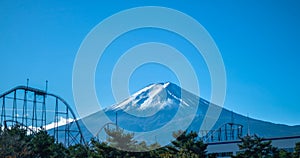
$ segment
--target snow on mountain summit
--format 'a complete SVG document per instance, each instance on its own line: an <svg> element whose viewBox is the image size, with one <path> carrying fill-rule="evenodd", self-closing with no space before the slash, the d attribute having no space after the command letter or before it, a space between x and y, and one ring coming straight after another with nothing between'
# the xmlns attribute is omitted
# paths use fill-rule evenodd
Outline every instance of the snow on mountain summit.
<svg viewBox="0 0 300 158"><path fill-rule="evenodd" d="M137 116L141 117L145 117L153 115L160 110L168 106L177 105L179 104L177 103L183 102L178 95L179 93L180 95L181 88L180 88L176 85L169 82L165 82L167 83L161 83L153 84L149 85L135 93L130 97L122 102L111 107L110 109L113 110L123 110L128 113Z"/></svg>

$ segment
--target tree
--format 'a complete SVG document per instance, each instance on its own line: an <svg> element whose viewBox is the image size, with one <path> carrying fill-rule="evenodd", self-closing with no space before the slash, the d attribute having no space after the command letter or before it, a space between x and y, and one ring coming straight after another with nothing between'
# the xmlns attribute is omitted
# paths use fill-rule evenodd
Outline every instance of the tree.
<svg viewBox="0 0 300 158"><path fill-rule="evenodd" d="M120 150L129 151L136 151L136 145L137 141L132 138L134 138L134 134L132 133L124 133L124 130L119 128L115 128L117 129L105 129L105 132L108 134L109 138L107 140L110 146Z"/></svg>
<svg viewBox="0 0 300 158"><path fill-rule="evenodd" d="M51 147L51 153L53 153L49 155L51 155L51 158L64 158L68 157L69 153L69 152L62 143L54 143Z"/></svg>
<svg viewBox="0 0 300 158"><path fill-rule="evenodd" d="M40 130L39 132L33 135L33 138L32 138L30 143L34 157L46 158L50 158L54 157L56 158L63 157L67 157L68 153L67 149L60 143L55 143L55 139L47 133L48 132L44 130Z"/></svg>
<svg viewBox="0 0 300 158"><path fill-rule="evenodd" d="M189 133L188 133L185 131L180 131L173 133L173 136L177 139L174 141L172 141L172 146L169 146L168 148L170 153L171 153L177 157L188 157L195 158L202 157L206 157L206 152L207 144L204 144L202 140L200 140L197 133L192 131Z"/></svg>
<svg viewBox="0 0 300 158"><path fill-rule="evenodd" d="M243 158L257 158L268 157L272 157L276 155L278 155L278 149L273 147L271 144L271 141L263 141L263 138L258 137L257 135L251 136L248 135L242 138L241 137L242 143L237 145L241 151L243 151L232 157Z"/></svg>
<svg viewBox="0 0 300 158"><path fill-rule="evenodd" d="M134 138L134 134L128 133L124 133L124 130L120 129L121 128L118 128L114 129L105 129L106 132L109 137L106 142L100 142L94 139L91 139L90 147L91 155L89 156L96 157L104 157L113 158L117 157L121 158L125 157L131 158L138 157L142 157L153 158L162 157L161 154L166 153L166 148L160 148L160 145L157 143L152 144L148 146L146 142L145 141L137 142Z"/></svg>
<svg viewBox="0 0 300 158"><path fill-rule="evenodd" d="M69 152L69 156L73 158L81 158L85 157L85 158L89 156L88 146L87 148L85 145L79 144L74 144L76 145L69 146L68 150Z"/></svg>
<svg viewBox="0 0 300 158"><path fill-rule="evenodd" d="M6 157L21 157L25 158L34 157L42 157L40 158L55 157L57 158L62 157L66 157L68 156L68 152L66 148L60 143L55 143L54 138L50 136L47 132L42 130L37 133L28 134L28 129L22 127L18 125L16 125L8 128L0 129L0 155Z"/></svg>
<svg viewBox="0 0 300 158"><path fill-rule="evenodd" d="M115 150L113 149L105 142L101 142L101 143L93 138L92 137L91 142L89 148L89 156L94 158L111 157L112 153ZM118 155L120 154L115 154Z"/></svg>
<svg viewBox="0 0 300 158"><path fill-rule="evenodd" d="M46 158L51 156L52 147L55 141L53 137L49 136L47 132L45 131L39 131L33 138L31 141L32 151L33 149L33 154L37 157Z"/></svg>
<svg viewBox="0 0 300 158"><path fill-rule="evenodd" d="M292 153L289 152L283 149L279 149L278 152L273 155L274 158L293 158L293 157Z"/></svg>
<svg viewBox="0 0 300 158"><path fill-rule="evenodd" d="M294 150L294 155L293 153L294 158L300 158L300 142L296 143Z"/></svg>
<svg viewBox="0 0 300 158"><path fill-rule="evenodd" d="M31 137L27 135L27 131L19 126L20 125L16 125L9 128L0 129L0 155L4 156L5 157L29 157L31 154L31 149L29 143L29 141Z"/></svg>

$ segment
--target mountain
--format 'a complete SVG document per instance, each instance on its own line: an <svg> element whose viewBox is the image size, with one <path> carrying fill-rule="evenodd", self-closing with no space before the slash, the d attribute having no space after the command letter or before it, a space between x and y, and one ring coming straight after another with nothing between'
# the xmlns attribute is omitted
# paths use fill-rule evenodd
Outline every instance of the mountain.
<svg viewBox="0 0 300 158"><path fill-rule="evenodd" d="M209 106L214 106L214 108L221 108L187 91L172 83L169 82L165 83L161 83L148 85L125 100L119 103L88 116L79 121L82 127L85 137L89 140L92 136L91 132L95 134L100 132L99 136L101 140L106 138L103 129L102 131L104 125L111 122L115 123L117 118L118 127L122 128L130 132L134 131L137 140L145 140L149 143L153 143L157 141L162 145L169 143L172 138L172 133L186 126L188 130L199 131L201 126L205 129L205 122L203 121L206 113ZM246 117L223 108L222 108L220 116L212 129L217 129L224 124L232 122L243 125L243 133L246 134L246 132L254 133L262 137L275 137L300 135L300 126L291 126L262 121ZM87 130L86 125L90 128ZM107 116L110 120L106 120Z"/></svg>

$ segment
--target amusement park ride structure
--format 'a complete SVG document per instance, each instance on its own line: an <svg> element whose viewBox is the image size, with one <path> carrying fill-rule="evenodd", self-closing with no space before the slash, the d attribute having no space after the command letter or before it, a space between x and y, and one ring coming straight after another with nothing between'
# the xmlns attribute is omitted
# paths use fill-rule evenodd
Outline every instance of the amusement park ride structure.
<svg viewBox="0 0 300 158"><path fill-rule="evenodd" d="M40 130L47 130L49 134L55 138L56 142L60 142L67 146L80 143L84 144L85 142L83 135L75 114L68 103L62 98L56 95L43 90L38 89L26 86L18 86L9 90L4 93L0 95L0 128L9 128L17 125L25 129L30 133L34 133Z"/></svg>

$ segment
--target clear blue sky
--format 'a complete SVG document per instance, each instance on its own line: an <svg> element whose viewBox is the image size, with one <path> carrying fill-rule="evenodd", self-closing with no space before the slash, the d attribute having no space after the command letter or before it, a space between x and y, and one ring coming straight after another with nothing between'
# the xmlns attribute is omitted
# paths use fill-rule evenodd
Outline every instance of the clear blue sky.
<svg viewBox="0 0 300 158"><path fill-rule="evenodd" d="M49 91L58 94L67 100L70 104L74 104L72 93L72 72L74 59L82 41L92 28L105 18L124 9L141 6L162 6L172 8L183 12L194 18L205 27L217 44L223 58L227 73L227 93L225 107L235 112L259 119L292 125L300 124L300 76L299 72L300 48L300 3L294 0L280 1L211 1L207 2L169 1L154 0L148 1L127 1L91 2L87 3L74 1L28 1L0 0L0 65L1 69L0 88L1 93L17 85L26 84L26 79L30 77L30 87L45 88L45 80L49 80ZM153 30L139 30L123 35L109 49L119 53L136 44L149 41L156 41L175 45L184 52L194 52L192 48L183 40L170 33L155 29ZM130 91L134 92L146 85L155 82L171 81L177 83L176 78L172 72L166 68L158 65L148 64L136 70L130 80ZM187 57L202 68L198 75L201 79L200 83L202 97L209 99L209 77L201 58L195 58L187 53ZM117 53L112 55L107 53L104 62L108 69L97 69L96 84L98 91L106 91L105 86L100 86L105 79L101 80L102 71L109 71L109 60L114 60ZM108 95L104 100L104 104L114 104ZM148 74L155 71L154 75ZM178 46L176 42L181 42Z"/></svg>

